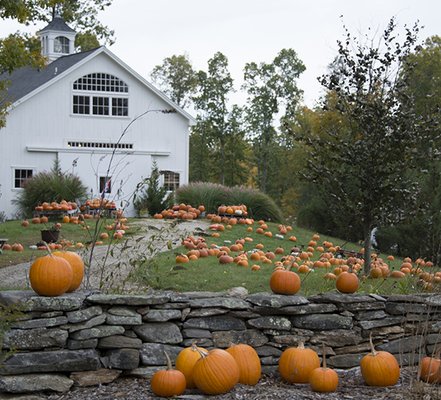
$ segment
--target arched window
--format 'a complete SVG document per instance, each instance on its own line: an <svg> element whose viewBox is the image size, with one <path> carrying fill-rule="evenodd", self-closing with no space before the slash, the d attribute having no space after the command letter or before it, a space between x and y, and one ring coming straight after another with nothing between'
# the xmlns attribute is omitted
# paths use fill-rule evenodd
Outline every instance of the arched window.
<svg viewBox="0 0 441 400"><path fill-rule="evenodd" d="M69 54L69 39L63 36L59 36L54 39L54 52L57 53Z"/></svg>
<svg viewBox="0 0 441 400"><path fill-rule="evenodd" d="M73 84L73 114L86 114L106 116L128 116L128 86L124 81L113 75L105 73L91 73L76 80ZM100 92L94 94L90 92Z"/></svg>

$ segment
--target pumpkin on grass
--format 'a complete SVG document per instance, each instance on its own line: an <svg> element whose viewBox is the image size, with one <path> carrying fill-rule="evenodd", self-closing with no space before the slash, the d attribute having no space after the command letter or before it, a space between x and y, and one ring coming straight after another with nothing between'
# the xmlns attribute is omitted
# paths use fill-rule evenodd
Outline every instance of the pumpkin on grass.
<svg viewBox="0 0 441 400"><path fill-rule="evenodd" d="M195 346L197 345L193 343L191 346L181 350L177 357L175 362L176 368L184 374L186 381L187 388L193 388L196 386L193 379L193 369L195 364L201 357L201 352L207 352L207 350L201 347Z"/></svg>
<svg viewBox="0 0 441 400"><path fill-rule="evenodd" d="M67 260L72 267L73 277L72 282L70 286L66 292L72 292L79 288L83 279L84 275L84 264L83 260L80 255L74 252L70 251L56 251L52 253L54 256L61 257Z"/></svg>
<svg viewBox="0 0 441 400"><path fill-rule="evenodd" d="M338 276L336 280L336 287L339 292L344 293L354 293L358 290L359 284L359 279L357 275L355 273L351 272L343 272L338 275Z"/></svg>
<svg viewBox="0 0 441 400"><path fill-rule="evenodd" d="M384 351L376 351L372 341L372 335L370 335L370 339L371 353L364 356L360 362L360 367L362 375L367 385L383 387L395 385L397 383L400 376L400 368L397 360L391 353Z"/></svg>
<svg viewBox="0 0 441 400"><path fill-rule="evenodd" d="M169 397L181 395L185 391L186 387L186 380L184 374L180 371L172 368L172 366L170 358L166 352L164 352L167 360L167 369L158 371L153 375L150 383L153 393L161 397Z"/></svg>
<svg viewBox="0 0 441 400"><path fill-rule="evenodd" d="M308 383L309 381L310 375L313 370L320 367L320 360L317 353L311 349L305 348L303 342L300 342L297 348L293 347L285 349L280 357L278 365L279 371L283 379L290 383Z"/></svg>
<svg viewBox="0 0 441 400"><path fill-rule="evenodd" d="M338 384L338 375L333 369L327 368L326 361L326 354L325 347L323 344L323 367L315 368L311 373L309 378L309 382L312 390L316 392L333 392L337 390Z"/></svg>
<svg viewBox="0 0 441 400"><path fill-rule="evenodd" d="M260 359L257 353L254 348L246 344L231 344L229 348L226 351L233 356L238 365L240 374L239 379L239 383L250 385L256 385L261 377L261 364Z"/></svg>
<svg viewBox="0 0 441 400"><path fill-rule="evenodd" d="M68 261L63 258L50 254L41 257L37 257L30 267L29 278L32 289L38 294L44 296L58 296L66 292L72 283L73 275L72 268Z"/></svg>
<svg viewBox="0 0 441 400"><path fill-rule="evenodd" d="M207 352L200 352L201 357L194 366L193 371L193 379L196 387L204 393L212 395L225 393L232 389L238 382L240 374L238 365L232 355L230 355L227 351L220 349L214 349Z"/></svg>

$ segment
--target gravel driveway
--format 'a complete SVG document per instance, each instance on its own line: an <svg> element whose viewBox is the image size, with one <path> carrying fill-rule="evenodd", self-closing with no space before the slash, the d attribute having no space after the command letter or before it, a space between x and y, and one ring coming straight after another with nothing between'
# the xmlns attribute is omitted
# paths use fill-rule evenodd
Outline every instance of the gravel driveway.
<svg viewBox="0 0 441 400"><path fill-rule="evenodd" d="M180 243L182 238L192 234L196 235L200 232L208 228L209 224L207 220L180 221L170 220L140 219L131 225L131 229L136 230L136 234L123 239L111 246L105 245L94 247L88 285L86 273L83 285L90 289L106 290L110 288L115 289L136 290L135 286L126 280L133 267L130 263L131 259L138 257L149 257L153 254L166 250L170 247L177 247ZM0 288L5 289L24 289L29 288L28 274L31 262L0 268ZM82 255L84 260L90 260L90 251L85 250Z"/></svg>

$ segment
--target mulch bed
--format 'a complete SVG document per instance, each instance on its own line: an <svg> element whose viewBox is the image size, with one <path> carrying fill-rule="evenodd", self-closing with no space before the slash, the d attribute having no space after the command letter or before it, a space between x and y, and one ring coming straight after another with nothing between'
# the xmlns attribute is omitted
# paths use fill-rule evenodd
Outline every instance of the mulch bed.
<svg viewBox="0 0 441 400"><path fill-rule="evenodd" d="M322 400L326 399L339 400L349 399L364 400L441 400L441 385L430 385L415 381L416 372L414 368L402 368L400 380L394 387L382 388L369 387L365 385L360 374L359 367L348 371L338 371L340 382L337 392L333 393L313 393L308 385L290 385L281 381L279 377L263 377L256 386L237 385L233 390L225 394L216 396L210 396L202 395L198 390L187 390L185 394L175 398L193 400L211 399L228 400L237 399L250 400L268 400L291 399ZM151 392L148 379L130 378L121 378L108 385L84 388L74 387L70 392L60 395L49 395L43 398L51 400L105 400L118 399L137 400L154 399L158 398Z"/></svg>

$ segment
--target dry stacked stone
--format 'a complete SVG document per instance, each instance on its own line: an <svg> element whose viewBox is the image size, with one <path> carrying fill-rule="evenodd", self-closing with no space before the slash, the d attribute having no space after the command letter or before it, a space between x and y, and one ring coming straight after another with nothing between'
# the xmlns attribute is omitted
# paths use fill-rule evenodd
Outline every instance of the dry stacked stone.
<svg viewBox="0 0 441 400"><path fill-rule="evenodd" d="M183 348L195 343L206 348L226 348L232 343L247 343L255 348L261 359L264 374L276 373L279 356L285 348L296 345L301 341L321 354L323 343L328 355L328 364L335 368L346 369L358 366L360 360L369 350L368 340L371 333L378 349L388 351L395 355L401 365L416 365L420 357L431 353L441 338L441 295L396 295L385 297L374 295L327 293L309 297L276 295L269 293L246 294L246 290L237 288L227 293L201 292L178 293L166 291L152 291L142 295L122 295L85 292L77 292L57 297L41 297L30 291L0 291L0 305L7 310L13 310L16 317L3 334L0 367L0 392L15 393L29 393L43 391L66 392L74 385L88 386L111 382L122 374L149 377L166 364L164 349L174 358Z"/></svg>

